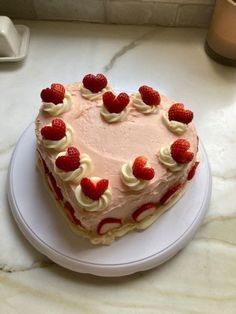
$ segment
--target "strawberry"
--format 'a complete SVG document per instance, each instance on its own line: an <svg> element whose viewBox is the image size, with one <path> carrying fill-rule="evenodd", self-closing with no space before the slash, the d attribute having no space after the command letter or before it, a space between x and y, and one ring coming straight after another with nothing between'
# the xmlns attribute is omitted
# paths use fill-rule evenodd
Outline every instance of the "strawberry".
<svg viewBox="0 0 236 314"><path fill-rule="evenodd" d="M121 219L117 218L104 218L99 224L97 228L97 233L101 235L104 234L113 229L120 227L122 223Z"/></svg>
<svg viewBox="0 0 236 314"><path fill-rule="evenodd" d="M65 93L65 89L62 84L56 83L55 85L55 83L51 85L51 88L47 88L42 90L40 95L42 100L42 101L46 102L50 102L55 104L56 105L63 102L64 97Z"/></svg>
<svg viewBox="0 0 236 314"><path fill-rule="evenodd" d="M103 94L103 103L107 110L111 113L119 113L123 111L128 104L129 102L129 96L125 93L121 93L117 96L116 96L110 91L109 91Z"/></svg>
<svg viewBox="0 0 236 314"><path fill-rule="evenodd" d="M132 218L137 222L141 221L142 220L146 217L152 214L156 209L156 207L154 203L148 203L146 204L145 204L139 208L132 214Z"/></svg>
<svg viewBox="0 0 236 314"><path fill-rule="evenodd" d="M178 183L171 188L161 197L160 201L159 201L161 205L162 205L168 202L175 193L183 187L183 184L182 183Z"/></svg>
<svg viewBox="0 0 236 314"><path fill-rule="evenodd" d="M175 161L181 164L189 163L193 159L194 155L193 152L189 152L188 149L190 148L190 144L187 140L183 139L178 139L172 144L170 148L172 157Z"/></svg>
<svg viewBox="0 0 236 314"><path fill-rule="evenodd" d="M81 223L79 219L75 216L75 211L71 204L67 201L68 202L65 202L64 206L65 212L68 218L73 224L77 225L81 225Z"/></svg>
<svg viewBox="0 0 236 314"><path fill-rule="evenodd" d="M63 97L65 93L65 89L63 85L59 83L54 83L52 84L51 85L51 89L58 92L59 93L63 94Z"/></svg>
<svg viewBox="0 0 236 314"><path fill-rule="evenodd" d="M150 106L156 106L160 104L161 99L160 95L157 91L150 87L145 85L144 85L139 88L139 91L141 95L141 97L144 103Z"/></svg>
<svg viewBox="0 0 236 314"><path fill-rule="evenodd" d="M109 182L107 179L102 179L97 182L93 182L91 179L87 178L83 178L80 183L83 193L88 197L93 200L98 200L105 191L107 190Z"/></svg>
<svg viewBox="0 0 236 314"><path fill-rule="evenodd" d="M106 77L102 74L97 74L96 76L92 74L87 74L83 79L83 83L84 87L88 89L93 93L97 93L101 91L101 90L107 86L107 81Z"/></svg>
<svg viewBox="0 0 236 314"><path fill-rule="evenodd" d="M80 166L80 154L77 148L70 146L72 147L67 148L67 155L57 157L56 162L55 161L57 168L58 168L66 172L73 171L79 168Z"/></svg>
<svg viewBox="0 0 236 314"><path fill-rule="evenodd" d="M187 178L187 180L191 180L194 176L197 168L199 164L199 162L195 162L195 163L189 172Z"/></svg>
<svg viewBox="0 0 236 314"><path fill-rule="evenodd" d="M53 140L55 141L60 140L65 136L66 132L66 126L63 120L57 118L52 120L52 126L46 126L41 129L41 134L44 139L49 140Z"/></svg>
<svg viewBox="0 0 236 314"><path fill-rule="evenodd" d="M184 108L184 105L180 103L174 103L170 108L168 112L168 116L170 121L172 120L180 122L185 124L189 124L193 119L193 112Z"/></svg>
<svg viewBox="0 0 236 314"><path fill-rule="evenodd" d="M49 173L48 176L51 183L53 189L56 195L58 200L63 200L63 196L61 190L57 185L56 181L53 175L51 174L53 173Z"/></svg>
<svg viewBox="0 0 236 314"><path fill-rule="evenodd" d="M154 178L155 172L153 168L145 166L147 162L147 158L143 156L138 156L134 161L132 168L133 173L136 178L144 180L150 180Z"/></svg>

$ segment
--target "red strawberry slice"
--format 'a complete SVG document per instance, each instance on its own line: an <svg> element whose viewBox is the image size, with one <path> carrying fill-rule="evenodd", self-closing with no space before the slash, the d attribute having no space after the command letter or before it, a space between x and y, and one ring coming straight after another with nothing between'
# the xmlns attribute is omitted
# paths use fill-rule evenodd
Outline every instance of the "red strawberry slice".
<svg viewBox="0 0 236 314"><path fill-rule="evenodd" d="M195 163L189 172L187 178L187 180L191 180L194 176L197 168L199 164L199 162L195 162Z"/></svg>
<svg viewBox="0 0 236 314"><path fill-rule="evenodd" d="M190 148L190 144L187 140L183 139L178 139L172 144L170 148L171 150L171 154L174 160L179 163L182 164L188 163L192 160L194 156L193 152L189 152L188 149Z"/></svg>
<svg viewBox="0 0 236 314"><path fill-rule="evenodd" d="M148 86L144 85L139 88L139 91L141 95L141 97L144 103L150 106L156 106L160 104L161 99L160 95L157 91L152 88Z"/></svg>
<svg viewBox="0 0 236 314"><path fill-rule="evenodd" d="M156 207L154 203L149 203L145 204L139 208L132 214L132 218L137 222L138 222L149 216L153 214L156 209Z"/></svg>
<svg viewBox="0 0 236 314"><path fill-rule="evenodd" d="M168 116L170 121L172 120L180 122L185 124L189 124L193 119L193 112L184 108L184 105L181 103L174 103L170 108L168 112Z"/></svg>
<svg viewBox="0 0 236 314"><path fill-rule="evenodd" d="M76 147L72 147L72 146L67 149L67 155L57 157L56 162L55 161L57 168L58 168L66 172L73 171L79 168L80 166L80 154Z"/></svg>
<svg viewBox="0 0 236 314"><path fill-rule="evenodd" d="M129 96L125 93L121 93L117 96L110 91L109 91L103 94L103 103L107 110L111 113L119 113L123 111L128 104L129 102Z"/></svg>
<svg viewBox="0 0 236 314"><path fill-rule="evenodd" d="M153 168L145 166L147 162L147 158L143 156L140 156L136 158L133 164L132 169L134 176L139 179L146 180L150 180L154 178L155 172Z"/></svg>
<svg viewBox="0 0 236 314"><path fill-rule="evenodd" d="M64 89L63 85L56 83L51 85L51 88L47 88L42 90L40 95L42 100L42 101L46 102L50 102L55 104L56 105L63 102L64 97L65 93L65 89Z"/></svg>
<svg viewBox="0 0 236 314"><path fill-rule="evenodd" d="M53 189L56 195L58 200L63 200L63 196L61 190L58 186L54 177L51 172L50 174L49 172L48 176Z"/></svg>
<svg viewBox="0 0 236 314"><path fill-rule="evenodd" d="M93 93L97 93L101 91L101 90L107 86L107 81L106 77L102 74L92 75L94 74L87 74L83 79L83 83L84 87L88 89Z"/></svg>
<svg viewBox="0 0 236 314"><path fill-rule="evenodd" d="M174 195L175 193L181 189L182 189L183 185L182 183L179 183L175 185L166 192L162 197L159 202L160 202L161 205L165 204L170 201L170 200Z"/></svg>
<svg viewBox="0 0 236 314"><path fill-rule="evenodd" d="M109 181L106 179L102 179L97 182L93 182L91 179L87 178L83 178L80 183L83 193L88 197L93 200L98 200L107 189L108 187Z"/></svg>
<svg viewBox="0 0 236 314"><path fill-rule="evenodd" d="M81 227L81 223L80 221L75 215L75 211L71 204L67 201L68 202L65 202L64 206L65 212L68 218L72 223L76 225L80 225Z"/></svg>
<svg viewBox="0 0 236 314"><path fill-rule="evenodd" d="M66 126L63 120L57 118L52 120L52 126L46 126L41 129L41 134L44 139L58 141L56 140L60 140L65 136L66 132Z"/></svg>
<svg viewBox="0 0 236 314"><path fill-rule="evenodd" d="M109 231L114 229L120 227L122 223L121 219L117 218L104 218L99 224L97 228L97 233L101 235L102 235L108 232Z"/></svg>
<svg viewBox="0 0 236 314"><path fill-rule="evenodd" d="M51 84L51 89L55 91L56 91L64 96L65 94L65 89L63 85L59 83L55 83Z"/></svg>

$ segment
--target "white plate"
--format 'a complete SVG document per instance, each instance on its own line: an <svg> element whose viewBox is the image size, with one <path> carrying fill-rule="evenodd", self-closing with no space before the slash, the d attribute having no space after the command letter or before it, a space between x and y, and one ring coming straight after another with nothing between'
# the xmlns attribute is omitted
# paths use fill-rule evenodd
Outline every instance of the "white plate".
<svg viewBox="0 0 236 314"><path fill-rule="evenodd" d="M0 62L14 62L23 60L26 57L28 49L29 43L30 31L28 27L24 25L15 25L15 27L19 34L21 38L21 41L19 51L17 55L16 56L6 57L0 57Z"/></svg>
<svg viewBox="0 0 236 314"><path fill-rule="evenodd" d="M164 262L173 256L191 240L202 221L209 204L211 193L211 173L206 153L202 145L200 145L201 162L195 176L183 197L169 210L164 214L149 228L140 232L132 232L117 240L110 246L93 246L85 239L79 237L72 232L64 219L49 197L41 178L35 166L35 154L36 142L34 132L34 124L31 124L22 135L14 152L9 169L8 196L12 211L19 228L35 248L55 262L62 266L77 272L94 274L100 276L121 276L152 268Z"/></svg>

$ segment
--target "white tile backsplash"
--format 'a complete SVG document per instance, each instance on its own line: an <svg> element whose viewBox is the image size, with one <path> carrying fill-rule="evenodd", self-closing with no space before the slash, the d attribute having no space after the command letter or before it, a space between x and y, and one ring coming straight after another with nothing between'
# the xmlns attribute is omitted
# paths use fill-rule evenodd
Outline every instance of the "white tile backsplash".
<svg viewBox="0 0 236 314"><path fill-rule="evenodd" d="M216 0L12 0L0 1L0 14L15 18L45 19L50 20L71 20L88 22L103 23L150 25L175 26L188 27L208 27Z"/></svg>
<svg viewBox="0 0 236 314"><path fill-rule="evenodd" d="M59 20L73 20L93 22L97 22L104 23L105 21L105 9L103 0L60 0L62 1L54 0L34 0L34 4L37 14L38 19Z"/></svg>
<svg viewBox="0 0 236 314"><path fill-rule="evenodd" d="M122 24L150 24L161 25L174 26L178 5L177 4L173 5L173 4L158 3L152 2L148 3L136 1L135 0L131 1L122 1L118 0L116 1L108 1L107 6L107 22L111 23Z"/></svg>
<svg viewBox="0 0 236 314"><path fill-rule="evenodd" d="M195 6L197 5L181 5L178 10L178 12L176 20L176 25L181 26L190 26L207 27L209 24L213 10L213 7L209 6L201 5Z"/></svg>

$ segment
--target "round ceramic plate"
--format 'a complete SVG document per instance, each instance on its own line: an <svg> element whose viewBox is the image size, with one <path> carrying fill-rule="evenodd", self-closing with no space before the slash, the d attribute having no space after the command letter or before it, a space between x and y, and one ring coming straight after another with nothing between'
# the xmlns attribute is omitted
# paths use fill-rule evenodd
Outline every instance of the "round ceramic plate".
<svg viewBox="0 0 236 314"><path fill-rule="evenodd" d="M36 168L36 142L34 132L34 124L31 124L22 135L13 154L9 170L8 191L8 197L14 217L20 229L35 248L52 260L62 266L77 272L94 274L100 276L121 276L153 268L171 258L191 240L204 217L209 204L211 193L211 173L206 153L202 144L200 146L200 164L194 178L189 185L186 192L178 202L158 219L154 224L144 231L134 231L117 240L111 246L93 246L88 240L81 238L73 233L50 197L41 177Z"/></svg>

